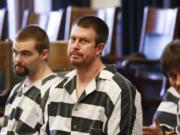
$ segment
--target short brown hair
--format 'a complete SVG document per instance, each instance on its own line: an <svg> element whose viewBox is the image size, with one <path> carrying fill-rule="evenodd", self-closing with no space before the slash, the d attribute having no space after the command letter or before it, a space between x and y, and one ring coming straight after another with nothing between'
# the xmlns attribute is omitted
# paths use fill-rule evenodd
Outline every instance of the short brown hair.
<svg viewBox="0 0 180 135"><path fill-rule="evenodd" d="M106 43L107 39L108 39L109 29L107 25L103 20L98 17L94 16L85 16L78 18L74 23L73 25L75 25L85 28L93 28L96 33L96 44L101 43Z"/></svg>
<svg viewBox="0 0 180 135"><path fill-rule="evenodd" d="M49 39L45 31L41 28L35 25L30 25L20 30L16 35L15 40L18 41L23 41L31 39L35 41L36 45L35 43L35 47L40 54L44 49L48 49L49 51Z"/></svg>
<svg viewBox="0 0 180 135"><path fill-rule="evenodd" d="M180 40L176 40L178 39L174 40L167 45L164 50L161 57L161 67L162 71L166 76L168 71L169 72L172 69L176 69L180 67Z"/></svg>

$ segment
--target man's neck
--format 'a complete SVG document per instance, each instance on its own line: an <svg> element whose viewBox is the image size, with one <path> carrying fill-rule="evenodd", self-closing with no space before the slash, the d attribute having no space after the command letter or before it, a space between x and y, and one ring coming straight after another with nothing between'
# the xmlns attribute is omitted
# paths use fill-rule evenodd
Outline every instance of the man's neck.
<svg viewBox="0 0 180 135"><path fill-rule="evenodd" d="M48 67L50 66L44 65L46 66L42 66L44 67L39 69L41 70L37 70L37 72L33 74L28 76L27 79L30 81L28 82L34 83L38 81L43 79L44 78L48 75L52 73L52 70Z"/></svg>
<svg viewBox="0 0 180 135"><path fill-rule="evenodd" d="M86 87L99 73L99 72L106 66L101 63L98 63L98 66L97 64L94 66L90 66L86 68L77 69L77 73L76 84L76 89L77 97L79 98L81 94L82 94Z"/></svg>
<svg viewBox="0 0 180 135"><path fill-rule="evenodd" d="M77 79L80 81L86 81L94 79L105 66L102 64L97 65L92 67L88 67L83 69L77 69Z"/></svg>

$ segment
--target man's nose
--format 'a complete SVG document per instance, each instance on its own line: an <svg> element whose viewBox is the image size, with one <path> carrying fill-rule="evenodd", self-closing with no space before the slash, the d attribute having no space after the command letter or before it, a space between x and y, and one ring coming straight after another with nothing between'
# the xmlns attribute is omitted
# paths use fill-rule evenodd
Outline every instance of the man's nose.
<svg viewBox="0 0 180 135"><path fill-rule="evenodd" d="M79 42L80 41L76 40L73 45L75 49L76 48L79 48L80 46Z"/></svg>
<svg viewBox="0 0 180 135"><path fill-rule="evenodd" d="M20 54L16 54L14 57L14 60L18 62L19 61L21 61L21 57Z"/></svg>

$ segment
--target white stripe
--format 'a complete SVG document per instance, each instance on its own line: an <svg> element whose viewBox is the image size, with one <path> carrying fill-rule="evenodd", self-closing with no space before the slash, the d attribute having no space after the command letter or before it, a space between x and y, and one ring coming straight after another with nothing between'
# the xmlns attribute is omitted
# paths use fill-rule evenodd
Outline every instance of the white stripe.
<svg viewBox="0 0 180 135"><path fill-rule="evenodd" d="M48 99L51 103L51 101L56 102L60 103L59 102L74 104L78 102L77 101L75 98L73 101L73 99L66 90L58 88L54 88L52 87L51 91L50 89L49 99Z"/></svg>
<svg viewBox="0 0 180 135"><path fill-rule="evenodd" d="M88 82L90 83L86 86L85 91L86 89L86 94L88 94L92 92L96 89L97 89L96 86L96 82L94 78L91 82Z"/></svg>
<svg viewBox="0 0 180 135"><path fill-rule="evenodd" d="M21 98L23 97L19 97L19 96L15 98L12 104L7 104L5 110L5 115L10 115L10 114L13 108L14 109L15 108L21 103L22 99ZM27 106L27 105L26 104L26 106Z"/></svg>
<svg viewBox="0 0 180 135"><path fill-rule="evenodd" d="M180 98L180 95L179 94L174 87L170 87L167 91L173 95L178 98Z"/></svg>
<svg viewBox="0 0 180 135"><path fill-rule="evenodd" d="M41 95L41 99L43 97L46 92L49 88L50 87L51 87L57 82L62 80L62 78L61 78L57 76L49 80L43 85L40 84L42 84L42 80L34 84L34 86L38 88L39 90L40 88ZM49 74L48 76L50 76Z"/></svg>
<svg viewBox="0 0 180 135"><path fill-rule="evenodd" d="M72 135L91 135L89 133L85 133L72 131L71 134Z"/></svg>
<svg viewBox="0 0 180 135"><path fill-rule="evenodd" d="M142 135L143 133L142 134L143 127L143 123L142 125L143 122L142 115L143 117L142 113L141 98L141 97L138 91L136 91L135 103L136 109L136 117L133 128L132 133L132 135Z"/></svg>
<svg viewBox="0 0 180 135"><path fill-rule="evenodd" d="M60 116L55 116L57 117L50 116L49 119L50 130L60 130L68 132L70 132L71 126L71 118L62 117Z"/></svg>
<svg viewBox="0 0 180 135"><path fill-rule="evenodd" d="M158 108L158 111L167 112L167 113L176 114L175 112L177 112L177 105L171 102L161 102Z"/></svg>
<svg viewBox="0 0 180 135"><path fill-rule="evenodd" d="M106 79L107 80L111 80L114 75L112 72L106 70L102 70L100 73L99 78Z"/></svg>
<svg viewBox="0 0 180 135"><path fill-rule="evenodd" d="M115 103L121 94L121 90L122 91L120 87L118 87L120 86L116 84L118 83L116 83L112 80L108 81L110 80L104 80L109 82L104 82L100 83L98 91L99 90L103 92L107 93L107 94L110 98L113 103L114 105ZM101 81L103 81L102 79Z"/></svg>
<svg viewBox="0 0 180 135"><path fill-rule="evenodd" d="M164 126L168 128L169 129L174 130L174 127L171 126L164 123L160 123L161 128L163 126Z"/></svg>
<svg viewBox="0 0 180 135"><path fill-rule="evenodd" d="M98 120L104 122L106 121L106 119L104 107L100 106L93 105L87 104L83 104L79 103L75 105L72 111L72 115L77 117L86 118L93 120Z"/></svg>
<svg viewBox="0 0 180 135"><path fill-rule="evenodd" d="M119 126L121 118L122 120L121 115L121 99L120 95L116 94L120 97L116 98L117 99L115 103L115 106L112 113L108 123L108 133L106 134L111 135L115 135L119 133L120 131Z"/></svg>
<svg viewBox="0 0 180 135"><path fill-rule="evenodd" d="M24 109L21 115L20 119L25 123L31 127L35 127L38 121L39 123L40 121L41 116L42 118L42 111L41 113L40 108L35 108L33 109Z"/></svg>

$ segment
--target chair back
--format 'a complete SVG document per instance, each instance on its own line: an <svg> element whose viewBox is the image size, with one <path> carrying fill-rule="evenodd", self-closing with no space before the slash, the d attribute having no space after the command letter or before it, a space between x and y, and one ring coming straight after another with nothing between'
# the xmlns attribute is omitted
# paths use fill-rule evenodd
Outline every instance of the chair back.
<svg viewBox="0 0 180 135"><path fill-rule="evenodd" d="M82 8L78 7L74 7L70 6L68 7L67 8L66 13L65 28L65 32L64 39L67 40L69 39L71 28L74 21L78 18L85 15L97 15L97 13L96 9L83 7L84 8L80 7Z"/></svg>
<svg viewBox="0 0 180 135"><path fill-rule="evenodd" d="M10 89L11 89L12 79L12 56L11 45L10 41L0 41L0 65L1 81L0 81L2 84L0 85L4 87L1 88L0 95L1 96L2 96L8 93L9 93Z"/></svg>
<svg viewBox="0 0 180 135"><path fill-rule="evenodd" d="M170 9L166 8L166 9L154 7L145 7L144 9L144 13L142 29L141 36L139 51L142 54L148 59L153 59L151 60L159 59L163 50L167 44L168 43L173 39L175 28L177 13L178 9L177 8L173 9Z"/></svg>
<svg viewBox="0 0 180 135"><path fill-rule="evenodd" d="M7 17L7 10L5 8L1 8L3 9L0 9L0 40L4 40L6 37L6 31Z"/></svg>
<svg viewBox="0 0 180 135"><path fill-rule="evenodd" d="M105 21L109 28L109 36L107 41L106 44L105 48L102 54L102 56L107 55L115 55L113 56L117 55L116 51L121 51L118 49L119 44L116 44L116 38L118 23L118 17L120 13L120 8L118 7L110 7L112 8L107 8L97 9L98 11L97 10L98 14L98 18L99 17Z"/></svg>
<svg viewBox="0 0 180 135"><path fill-rule="evenodd" d="M49 37L50 41L62 40L64 37L64 33L63 35L64 31L65 15L65 10L61 9L57 11L53 11L49 13L49 18L47 26L47 30L46 31Z"/></svg>
<svg viewBox="0 0 180 135"><path fill-rule="evenodd" d="M173 38L176 39L180 39L180 7L178 7L177 15L176 20L176 22L174 34Z"/></svg>
<svg viewBox="0 0 180 135"><path fill-rule="evenodd" d="M52 70L56 72L63 71L68 71L73 69L73 67L70 63L67 53L68 41L53 41L55 42L51 42L50 45L50 51L48 59L48 63Z"/></svg>
<svg viewBox="0 0 180 135"><path fill-rule="evenodd" d="M33 24L35 24L39 26L43 29L46 30L48 21L48 14L42 13L36 13L33 11L31 11L27 9L25 10L24 11L22 21L21 27L23 28L23 27Z"/></svg>

